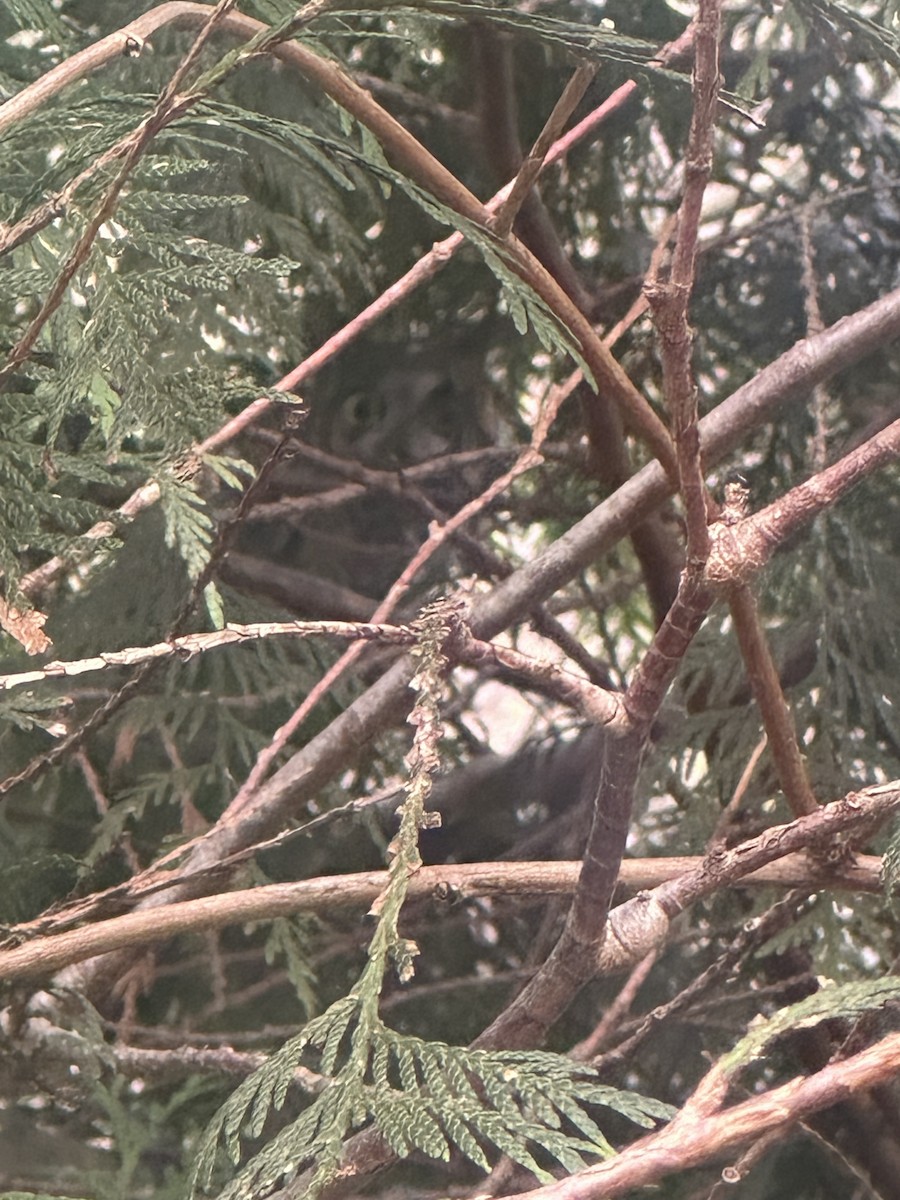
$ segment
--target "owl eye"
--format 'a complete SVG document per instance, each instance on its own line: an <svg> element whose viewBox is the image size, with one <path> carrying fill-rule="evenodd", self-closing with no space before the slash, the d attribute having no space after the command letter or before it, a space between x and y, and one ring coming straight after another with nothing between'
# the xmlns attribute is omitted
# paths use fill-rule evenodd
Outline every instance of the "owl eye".
<svg viewBox="0 0 900 1200"><path fill-rule="evenodd" d="M350 437L368 430L374 425L382 423L388 415L387 402L383 396L365 391L361 391L352 394L346 399L342 407L341 416L342 423L347 427L347 432Z"/></svg>

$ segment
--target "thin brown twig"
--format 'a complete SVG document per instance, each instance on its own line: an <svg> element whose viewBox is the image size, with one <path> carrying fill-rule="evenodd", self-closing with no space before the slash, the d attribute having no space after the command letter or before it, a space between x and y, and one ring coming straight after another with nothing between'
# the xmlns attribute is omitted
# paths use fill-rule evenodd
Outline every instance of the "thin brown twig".
<svg viewBox="0 0 900 1200"><path fill-rule="evenodd" d="M736 1160L723 1169L721 1176L707 1196L705 1200L722 1200L733 1191L734 1186L746 1179L755 1167L772 1148L781 1142L793 1132L793 1125L789 1123L776 1127L752 1142L750 1146L740 1154Z"/></svg>
<svg viewBox="0 0 900 1200"><path fill-rule="evenodd" d="M576 69L512 182L507 195L497 207L492 216L491 227L501 239L510 232L518 212L542 171L548 154L560 136L564 126L582 98L597 72L596 65L582 62Z"/></svg>
<svg viewBox="0 0 900 1200"><path fill-rule="evenodd" d="M664 267L666 253L673 234L678 225L678 214L672 214L662 224L651 255L646 277L650 281L660 278ZM609 330L604 339L610 349L615 343L650 308L645 287L633 302L624 317Z"/></svg>
<svg viewBox="0 0 900 1200"><path fill-rule="evenodd" d="M562 704L572 708L590 722L611 729L626 719L621 696L588 680L556 663L525 654L513 648L474 638L470 633L464 633L454 639L448 649L448 654L454 661L471 666L492 665L515 673L528 682L551 695Z"/></svg>
<svg viewBox="0 0 900 1200"><path fill-rule="evenodd" d="M545 439L564 396L560 389L551 389L538 414L530 445L523 450L513 465L478 496L464 506L441 526L433 526L428 537L406 566L372 616L372 625L386 620L405 596L415 577L425 564L455 532L507 490L518 477L542 462L539 448ZM241 811L253 799L271 766L317 705L362 653L362 642L349 648L329 669L287 721L274 734L269 744L259 755L247 778L226 810L225 816Z"/></svg>
<svg viewBox="0 0 900 1200"><path fill-rule="evenodd" d="M751 588L746 582L739 582L728 588L726 594L738 642L753 694L760 711L780 783L790 806L797 815L814 811L816 802L807 774L791 714ZM747 514L749 491L742 482L732 482L726 485L726 502L720 514L719 527L737 525Z"/></svg>
<svg viewBox="0 0 900 1200"><path fill-rule="evenodd" d="M606 741L581 876L562 936L536 977L482 1036L478 1044L535 1044L590 975L588 965L593 951L603 945L609 908L628 830L639 764L651 725L682 656L707 613L714 596L701 577L708 550L706 494L702 476L696 394L691 368L691 338L687 323L687 306L693 279L702 198L711 166L712 134L719 86L718 47L720 14L717 0L701 0L695 31L694 106L688 148L688 170L669 284L650 281L647 298L654 307L663 343L664 378L673 421L678 479L688 518L688 569L673 603L624 697L625 722Z"/></svg>
<svg viewBox="0 0 900 1200"><path fill-rule="evenodd" d="M269 836L334 774L356 760L362 746L405 714L410 671L408 662L400 660L332 722L327 731L299 750L266 782L251 805L235 819L221 820L205 835L181 850L193 888L209 888L224 860ZM734 450L746 434L807 393L809 386L873 352L900 335L900 290L895 290L811 339L802 339L700 421L707 466ZM659 465L652 462L573 527L565 536L472 603L472 629L479 638L495 637L510 621L546 598L582 567L610 548L670 492L668 481ZM113 979L122 961L99 961L77 973L82 986L100 986L103 979ZM157 899L165 903L183 893L168 880L164 885L155 880L153 890L166 892Z"/></svg>
<svg viewBox="0 0 900 1200"><path fill-rule="evenodd" d="M720 521L709 528L713 543L704 574L711 584L730 588L751 578L764 566L774 551L800 528L831 507L869 476L900 458L900 419L881 430L833 464L795 487L764 509L734 523Z"/></svg>
<svg viewBox="0 0 900 1200"><path fill-rule="evenodd" d="M789 706L785 697L769 644L762 626L755 599L749 585L743 584L729 590L728 600L737 636L755 700L759 708L781 787L792 811L798 816L815 811L818 805L811 786Z"/></svg>
<svg viewBox="0 0 900 1200"><path fill-rule="evenodd" d="M640 989L656 963L659 952L654 949L644 956L632 969L625 983L587 1038L576 1044L570 1052L570 1056L577 1061L587 1061L593 1059L631 1008Z"/></svg>
<svg viewBox="0 0 900 1200"><path fill-rule="evenodd" d="M650 281L648 294L662 338L664 374L673 421L680 486L688 517L688 564L676 597L635 673L622 702L628 718L606 739L581 876L562 936L541 971L485 1035L488 1040L541 1036L590 974L586 961L611 943L607 919L629 827L638 770L651 725L686 650L712 604L713 594L701 576L707 548L705 487L702 478L696 396L691 367L691 339L686 317L693 276L702 199L711 164L712 132L719 84L718 67L719 9L717 0L701 0L695 34L694 106L687 153L688 170L669 284Z"/></svg>
<svg viewBox="0 0 900 1200"><path fill-rule="evenodd" d="M703 483L697 427L696 388L691 377L688 301L694 278L698 229L704 189L712 166L712 134L719 83L718 50L721 0L707 0L698 13L694 86L695 101L686 164L686 183L669 283L653 281L649 294L661 339L668 398L671 404L688 534L688 567L701 570L711 548L706 519L713 508ZM740 582L727 593L742 655L762 717L782 789L796 815L814 811L816 804L791 717L751 591ZM816 303L811 271L805 281L808 288L808 306ZM813 307L810 320L817 318L821 328L821 314ZM811 256L806 238L806 264Z"/></svg>
<svg viewBox="0 0 900 1200"><path fill-rule="evenodd" d="M87 48L0 107L0 131L44 103L52 95L121 55L129 38L136 37L139 43L161 28L193 22L195 9L204 7L174 0L159 6L116 33ZM411 269L312 354L274 385L275 390L286 392L299 388L343 349L439 271L467 240L456 232L433 247ZM598 107L555 143L544 160L544 167L560 162L574 145L595 132L598 127L632 98L639 85L634 81L626 81ZM114 535L117 523L126 523L159 500L160 488L154 479L139 487L117 511L115 518L98 522L82 535L87 543ZM260 397L193 448L198 457L220 449L270 410L273 401ZM19 584L22 594L34 600L66 570L68 559L57 555L23 577ZM693 35L691 26L680 37L659 51L658 62L667 63L688 49ZM509 182L484 208L492 214L508 195L513 182ZM286 48L276 46L271 53L285 59ZM58 214L55 208L46 214L45 225Z"/></svg>
<svg viewBox="0 0 900 1200"><path fill-rule="evenodd" d="M725 847L731 824L739 810L760 760L767 746L767 739L764 733L751 753L731 797L718 818L713 832L708 841L708 852Z"/></svg>
<svg viewBox="0 0 900 1200"><path fill-rule="evenodd" d="M758 1139L769 1131L800 1120L839 1101L892 1079L900 1070L900 1034L891 1034L853 1057L830 1064L811 1076L800 1078L728 1108L723 1108L728 1082L716 1076L714 1067L702 1109L685 1108L664 1130L641 1139L610 1160L558 1182L507 1198L514 1200L605 1200L656 1182L674 1171L683 1171L710 1161L723 1152Z"/></svg>
<svg viewBox="0 0 900 1200"><path fill-rule="evenodd" d="M186 856L192 875L214 872L223 861L270 835L330 777L356 759L360 747L405 713L409 665L399 662L331 723L327 732L296 753L260 790L253 804L236 819L221 820L197 843L180 848L179 856ZM737 446L744 435L808 390L809 383L828 376L900 335L900 289L834 325L817 338L802 340L735 392L700 423L708 463L715 462ZM515 617L547 597L584 565L603 553L669 493L667 480L658 464L650 464L568 532L561 541L502 581L489 594L472 599L472 627L477 637L493 637Z"/></svg>
<svg viewBox="0 0 900 1200"><path fill-rule="evenodd" d="M815 267L815 252L812 237L812 225L815 213L814 205L806 205L801 208L797 215L801 246L802 282L807 329L810 334L820 333L825 326L819 302L818 283ZM823 384L817 384L812 391L812 408L814 423L811 458L814 469L821 470L827 463L827 416L830 399L827 387Z"/></svg>
<svg viewBox="0 0 900 1200"><path fill-rule="evenodd" d="M796 920L799 907L808 903L809 888L793 893L781 899L742 928L715 961L670 1000L654 1008L640 1021L635 1031L609 1051L592 1059L592 1065L602 1071L622 1062L627 1062L651 1033L675 1015L684 1013L693 1007L701 996L726 976L731 976L741 960L756 950L777 933Z"/></svg>
<svg viewBox="0 0 900 1200"><path fill-rule="evenodd" d="M702 473L697 405L697 390L692 367L693 338L688 323L688 309L695 278L698 237L704 195L712 165L714 127L720 82L718 57L721 19L721 0L700 0L694 37L693 108L686 152L684 189L677 219L677 233L667 280L651 275L645 288L659 336L664 388L677 454L681 496L684 504L687 533L687 571L701 571L709 550L707 523L711 508Z"/></svg>
<svg viewBox="0 0 900 1200"><path fill-rule="evenodd" d="M654 874L667 876L650 898L644 890L617 907L603 952L586 964L588 979L603 970L625 970L665 941L670 917L701 897L752 878L758 882L798 882L812 888L842 881L876 888L878 859L859 860L857 868L841 866L826 872L807 860L787 869L768 873L762 869L824 837L885 819L900 806L900 782L895 781L847 796L789 824L773 828L714 859L673 860L653 859L621 866L622 885L645 884ZM144 908L57 934L46 933L47 921L40 921L42 934L18 946L0 951L0 978L48 976L66 965L117 949L151 944L183 932L197 932L248 921L272 919L301 911L330 910L368 905L383 892L387 875L381 871L335 876L200 897L155 908ZM571 894L578 878L578 864L504 862L421 867L409 882L409 897L445 900L477 895L522 896ZM12 928L13 936L24 936L34 924ZM490 1044L483 1034L477 1044Z"/></svg>
<svg viewBox="0 0 900 1200"><path fill-rule="evenodd" d="M175 658L187 662L196 655L227 646L277 637L302 637L325 636L405 646L411 645L415 637L407 627L373 623L330 621L290 621L286 622L228 623L222 629L179 636L163 642L111 652L104 652L81 660L53 661L33 670L0 676L0 691L26 686L46 679L77 676L82 674L114 668L135 666L148 661Z"/></svg>
<svg viewBox="0 0 900 1200"><path fill-rule="evenodd" d="M83 777L101 818L108 814L110 805L98 773L86 752L81 748L76 752L74 759ZM141 868L140 862L134 847L130 832L126 831L122 832L118 840L118 844L131 872L137 874Z"/></svg>

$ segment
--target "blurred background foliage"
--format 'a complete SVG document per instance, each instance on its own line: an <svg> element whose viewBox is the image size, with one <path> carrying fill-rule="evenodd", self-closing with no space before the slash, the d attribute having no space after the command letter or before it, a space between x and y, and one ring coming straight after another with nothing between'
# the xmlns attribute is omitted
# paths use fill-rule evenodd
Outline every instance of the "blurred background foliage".
<svg viewBox="0 0 900 1200"><path fill-rule="evenodd" d="M91 655L210 626L210 614L192 588L212 556L226 619L367 618L437 518L455 512L512 462L540 397L574 365L511 320L509 295L471 245L303 387L300 431L233 528L239 493L279 444L291 406L278 406L218 460L184 473L187 452L313 351L414 264L449 228L392 178L356 125L288 68L267 58L250 63L154 140L31 356L0 395L0 564L11 603L24 576L58 552L73 566L41 603L58 658ZM629 313L667 219L676 210L691 98L683 61L658 71L651 54L682 31L695 6L666 0L541 0L534 4L332 5L304 36L353 75L481 199L511 177L564 87L591 30L605 33L599 68L575 120L636 77L634 96L546 177L520 219L519 233L604 331ZM798 340L897 287L900 256L900 150L895 3L729 3L721 65L732 104L722 110L691 314L702 409L707 412ZM355 983L368 930L355 917L285 922L172 941L97 1011L69 996L66 1051L21 1042L11 1017L0 1075L0 1185L94 1197L183 1196L193 1139L234 1081L173 1052L203 1046L267 1050ZM275 639L153 669L73 753L11 790L0 806L0 919L9 926L120 881L217 819L267 742L336 656L333 642ZM896 775L900 734L898 494L892 467L779 554L759 582L759 599L820 799ZM640 1032L633 1052L604 1062L607 1079L677 1105L750 1020L833 978L883 973L899 953L893 916L876 897L824 895L789 910L779 941L747 949L648 1034L640 1015L679 996L777 896L746 891L719 896L687 915L607 1046ZM578 857L595 735L520 680L459 672L447 685L443 831L423 840L426 859ZM762 734L727 616L717 609L689 652L647 755L630 855L701 853ZM495 581L555 539L620 484L647 453L585 387L562 407L541 465L468 525L417 581L399 616L466 578ZM463 1044L481 1031L553 942L560 906L482 900L408 912L404 922L423 950L413 984L388 986L381 1011L398 1031ZM11 225L57 192L143 118L189 43L185 32L161 32L137 59L123 58L49 102L0 140L0 220ZM548 606L599 678L620 686L650 641L680 571L680 515L667 504L647 538L624 542L558 591ZM897 353L888 345L760 427L712 479L740 469L759 508L900 415ZM780 1147L729 1193L742 1199L895 1196L900 1137L894 1096L840 1106ZM127 2L12 0L0 9L0 94L7 96L151 6ZM118 692L127 674L113 670L0 695L0 762L9 777L41 757ZM111 176L97 171L53 221L0 260L0 346L8 353L33 317ZM243 883L378 867L393 831L390 797L364 818L344 815L248 865ZM409 742L403 730L386 735L295 817L300 824L352 798L393 792ZM647 316L627 326L614 350L638 388L662 413L661 370ZM788 813L764 754L729 831L746 837ZM560 1051L588 1036L621 984L607 979L588 987L552 1035ZM826 1033L790 1039L765 1064L767 1083L822 1065ZM372 655L319 706L301 736L313 737L381 672L384 656ZM454 1163L439 1174L420 1165L391 1182L421 1194L475 1182L472 1168ZM148 478L164 480L162 505L125 525L114 510ZM665 1185L667 1198L719 1195L716 1170L690 1172ZM239 9L272 22L296 6L261 0ZM86 548L79 536L97 519L112 518L115 534ZM3 671L26 669L32 660L5 637ZM524 618L511 643L547 652ZM152 1066L137 1051L171 1051Z"/></svg>

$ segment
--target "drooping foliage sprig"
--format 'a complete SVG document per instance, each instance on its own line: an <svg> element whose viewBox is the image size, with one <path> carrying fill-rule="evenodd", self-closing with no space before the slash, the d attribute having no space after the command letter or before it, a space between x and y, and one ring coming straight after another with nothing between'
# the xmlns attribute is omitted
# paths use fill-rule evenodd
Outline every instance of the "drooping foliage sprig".
<svg viewBox="0 0 900 1200"><path fill-rule="evenodd" d="M440 761L440 698L446 661L444 646L464 616L462 600L440 600L426 607L412 627L419 637L411 652L419 663L410 685L417 696L408 720L415 729L397 835L389 845L388 886L369 911L377 921L368 948L367 963L355 987L288 1042L230 1097L204 1134L193 1179L195 1191L209 1187L214 1180L220 1139L234 1164L242 1157L242 1139L260 1138L270 1119L287 1101L295 1070L312 1051L318 1055L317 1070L330 1081L316 1099L266 1143L218 1194L221 1200L264 1195L281 1181L308 1170L312 1173L304 1194L312 1199L337 1176L346 1137L371 1123L399 1156L416 1151L445 1162L454 1147L485 1171L491 1165L486 1147L508 1155L546 1181L553 1178L541 1160L543 1154L570 1170L581 1169L587 1156L608 1155L613 1149L588 1110L594 1106L606 1107L647 1128L671 1115L671 1107L631 1092L600 1085L593 1071L552 1053L471 1050L397 1033L384 1024L377 1007L385 976L391 964L402 983L413 978L417 944L401 934L398 923L410 876L420 864L418 831L436 822L425 808Z"/></svg>

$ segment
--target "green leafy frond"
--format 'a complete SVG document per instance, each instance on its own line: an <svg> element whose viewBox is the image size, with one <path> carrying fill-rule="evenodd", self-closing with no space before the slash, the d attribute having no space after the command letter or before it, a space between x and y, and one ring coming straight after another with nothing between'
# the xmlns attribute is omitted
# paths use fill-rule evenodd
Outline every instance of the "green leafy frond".
<svg viewBox="0 0 900 1200"><path fill-rule="evenodd" d="M70 855L50 854L32 858L19 858L15 861L3 861L0 871L0 923L7 925L30 920L72 890L81 872L81 864Z"/></svg>
<svg viewBox="0 0 900 1200"><path fill-rule="evenodd" d="M118 95L113 98L82 97L76 105L64 99L58 105L39 108L5 132L0 148L5 174L2 202L4 216L9 220L19 220L48 196L58 192L69 179L92 163L129 132L150 110L154 98ZM83 194L89 197L95 196L103 182L109 180L108 172L98 171L91 178ZM50 156L39 151L50 144L57 152Z"/></svg>
<svg viewBox="0 0 900 1200"><path fill-rule="evenodd" d="M398 186L421 208L439 223L458 230L479 251L488 267L501 285L509 314L518 332L524 335L530 326L544 348L561 352L574 358L590 380L591 375L581 355L573 335L529 284L515 270L501 239L494 236L491 231L462 216L402 173L393 169L384 157L379 144L365 127L358 126L359 134L357 155L372 174L388 183ZM347 129L353 128L355 123L347 117Z"/></svg>
<svg viewBox="0 0 900 1200"><path fill-rule="evenodd" d="M230 1160L236 1164L241 1158L241 1134L244 1127L251 1138L259 1135L272 1109L278 1110L283 1106L297 1066L308 1047L329 1051L342 1040L359 1007L358 998L350 995L333 1004L325 1013L309 1022L300 1034L291 1039L270 1057L264 1066L236 1089L208 1127L198 1147L194 1177L195 1189L209 1186L215 1167L220 1138Z"/></svg>
<svg viewBox="0 0 900 1200"><path fill-rule="evenodd" d="M900 824L895 823L882 856L882 879L886 901L893 906L897 900L895 895L900 877Z"/></svg>
<svg viewBox="0 0 900 1200"><path fill-rule="evenodd" d="M245 460L232 455L220 455L208 454L203 457L203 463L228 487L240 493L254 474L254 468Z"/></svg>
<svg viewBox="0 0 900 1200"><path fill-rule="evenodd" d="M509 313L518 331L523 334L530 325L546 350L554 349L572 356L589 375L572 336L535 292L508 264L502 242L485 229L467 220L426 192L401 172L391 167L370 131L343 113L343 127L347 135L345 142L295 122L277 121L270 117L263 118L240 109L219 103L207 106L215 120L283 153L301 156L333 184L351 190L359 186L359 178L377 179L390 186L399 186L425 211L440 223L459 230L479 249L486 263L503 287ZM350 171L351 167L362 168L365 174Z"/></svg>
<svg viewBox="0 0 900 1200"><path fill-rule="evenodd" d="M812 1027L826 1020L841 1018L853 1020L900 997L900 978L886 977L872 981L858 981L845 984L826 986L807 998L781 1010L752 1029L721 1061L721 1069L730 1076L763 1054L776 1038L793 1030Z"/></svg>
<svg viewBox="0 0 900 1200"><path fill-rule="evenodd" d="M398 835L392 840L388 886L371 911L379 918L369 947L368 962L354 991L331 1007L282 1048L226 1102L204 1136L196 1168L195 1189L211 1186L221 1141L233 1165L242 1158L242 1137L258 1138L272 1110L283 1107L294 1071L311 1052L317 1053L319 1071L331 1079L328 1087L259 1151L220 1194L222 1200L253 1194L309 1169L313 1171L307 1194L314 1197L336 1175L345 1138L371 1121L398 1155L416 1151L445 1161L454 1146L479 1166L487 1167L489 1150L509 1155L543 1179L552 1177L539 1160L544 1155L573 1171L585 1166L585 1155L608 1155L612 1148L585 1106L605 1106L646 1126L671 1114L666 1105L598 1084L594 1073L557 1054L469 1050L394 1033L378 1017L377 1003L388 961L394 961L401 979L409 979L417 947L398 933L398 919L410 874L419 864L418 831L428 820L425 807L439 762L440 708L446 641L463 614L459 602L442 600L428 606L414 624L419 638L412 651L419 663L411 685L418 698L409 719L416 729Z"/></svg>
<svg viewBox="0 0 900 1200"><path fill-rule="evenodd" d="M270 1112L284 1103L292 1074L304 1053L319 1048L321 1069L328 1073L341 1063L326 1089L294 1121L277 1133L220 1194L223 1200L263 1190L315 1167L308 1194L313 1196L335 1176L344 1138L371 1121L398 1155L405 1156L415 1151L445 1161L454 1147L485 1171L496 1152L511 1156L545 1181L552 1177L541 1161L545 1156L572 1171L583 1169L587 1157L606 1156L614 1152L590 1110L604 1107L647 1129L673 1115L671 1107L641 1095L598 1084L594 1071L550 1052L493 1052L461 1048L400 1035L378 1022L366 1029L362 1010L347 999L338 1003L284 1047L231 1097L205 1135L194 1184L200 1189L210 1185L220 1139L235 1164L240 1160L240 1136L258 1137Z"/></svg>
<svg viewBox="0 0 900 1200"><path fill-rule="evenodd" d="M38 728L46 728L54 723L58 718L60 706L64 699L58 695L50 694L37 695L24 691L0 695L0 723L8 723L21 731L29 731Z"/></svg>
<svg viewBox="0 0 900 1200"><path fill-rule="evenodd" d="M51 0L8 0L4 5L5 12L21 30L45 32L46 37L67 44L69 31L65 22L61 20L58 8Z"/></svg>
<svg viewBox="0 0 900 1200"><path fill-rule="evenodd" d="M660 48L655 43L617 33L612 25L594 24L550 16L540 12L519 10L510 5L475 3L459 3L454 0L421 0L414 4L380 5L376 6L338 5L329 9L329 15L352 16L370 16L376 11L393 22L404 19L441 18L448 20L477 20L591 57L654 68L652 61Z"/></svg>
<svg viewBox="0 0 900 1200"><path fill-rule="evenodd" d="M501 247L495 243L480 230L469 228L469 237L479 248L486 262L503 288L502 294L510 317L518 333L525 334L530 326L544 350L558 352L570 356L581 369L586 379L593 384L593 376L582 355L574 336L536 292L510 267Z"/></svg>
<svg viewBox="0 0 900 1200"><path fill-rule="evenodd" d="M347 150L325 129L316 129L306 122L280 119L268 114L260 114L220 100L204 100L190 117L184 118L177 126L178 131L189 131L194 138L204 138L210 144L219 144L219 129L239 132L245 140L243 150L254 144L288 155L296 166L307 172L311 169L339 189L351 192L363 184L363 178L352 169L348 160L343 164L335 155Z"/></svg>
<svg viewBox="0 0 900 1200"><path fill-rule="evenodd" d="M292 919L280 918L272 922L265 948L265 961L271 965L283 959L288 976L296 991L298 1000L305 1015L310 1016L317 1008L316 985L316 975L310 963L310 921L296 916Z"/></svg>
<svg viewBox="0 0 900 1200"><path fill-rule="evenodd" d="M101 506L73 494L72 483L85 476L103 477L103 469L95 466L82 471L80 465L64 454L58 463L44 453L40 445L4 436L0 438L0 503L4 516L0 529L0 568L12 585L10 591L12 596L21 570L21 555L24 548L51 553L64 553L79 534L106 514ZM5 396L0 413L22 398L23 408L35 405L35 397L19 397ZM23 412L10 424L21 427Z"/></svg>
<svg viewBox="0 0 900 1200"><path fill-rule="evenodd" d="M191 579L197 579L208 563L214 540L215 527L205 502L192 487L170 476L160 478L160 502L165 518L165 535L166 545L176 549L184 562Z"/></svg>
<svg viewBox="0 0 900 1200"><path fill-rule="evenodd" d="M807 19L813 28L818 28L825 37L830 39L843 34L852 45L865 56L891 64L895 69L900 67L900 36L871 15L860 11L860 7L842 3L838 0L793 0L791 7Z"/></svg>
<svg viewBox="0 0 900 1200"><path fill-rule="evenodd" d="M490 231L462 217L402 176L395 176L398 183L422 208L436 219L457 229L479 250L486 264L500 284L508 313L518 333L524 335L530 327L545 350L562 353L573 358L588 379L592 379L591 373L581 354L574 336L530 285L515 271L500 239L495 238Z"/></svg>
<svg viewBox="0 0 900 1200"><path fill-rule="evenodd" d="M160 802L168 793L170 789L158 785L158 781L144 781L144 785L139 785L131 789L104 813L95 827L93 838L84 856L86 864L90 867L101 861L118 846L125 830L138 820L147 806Z"/></svg>

